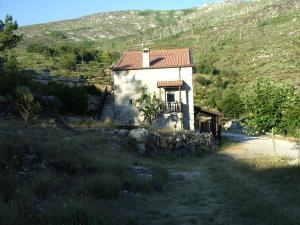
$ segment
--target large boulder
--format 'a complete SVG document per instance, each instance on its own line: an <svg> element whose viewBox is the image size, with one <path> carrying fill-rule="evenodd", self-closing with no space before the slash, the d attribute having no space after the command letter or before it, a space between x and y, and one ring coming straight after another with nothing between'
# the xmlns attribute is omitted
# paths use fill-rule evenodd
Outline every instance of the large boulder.
<svg viewBox="0 0 300 225"><path fill-rule="evenodd" d="M143 128L141 129L134 129L129 132L129 137L133 139L139 143L142 143L146 141L149 135L149 131Z"/></svg>
<svg viewBox="0 0 300 225"><path fill-rule="evenodd" d="M243 129L239 120L232 120L228 121L226 124L225 122L224 129L227 131L234 133L242 133Z"/></svg>

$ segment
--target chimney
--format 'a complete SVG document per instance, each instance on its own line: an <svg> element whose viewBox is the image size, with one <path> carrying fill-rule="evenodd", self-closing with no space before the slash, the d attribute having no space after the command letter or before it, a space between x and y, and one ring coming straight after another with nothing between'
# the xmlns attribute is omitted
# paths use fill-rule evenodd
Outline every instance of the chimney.
<svg viewBox="0 0 300 225"><path fill-rule="evenodd" d="M143 61L143 68L151 67L150 66L150 50L148 48L144 48L143 51L142 59Z"/></svg>

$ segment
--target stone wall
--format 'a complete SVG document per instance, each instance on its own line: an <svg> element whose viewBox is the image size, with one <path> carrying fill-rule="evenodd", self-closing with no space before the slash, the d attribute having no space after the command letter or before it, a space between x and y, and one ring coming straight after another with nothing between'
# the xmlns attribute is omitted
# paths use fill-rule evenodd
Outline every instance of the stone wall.
<svg viewBox="0 0 300 225"><path fill-rule="evenodd" d="M144 129L135 129L128 132L123 131L125 130L119 130L115 131L115 137L128 137L128 142L132 148L136 148L140 154L148 154L150 155L158 153L172 153L183 156L192 153L196 153L196 154L209 151L213 151L217 149L217 144L214 139L212 135L207 133L200 133L192 131L173 132L153 131L149 131L143 128Z"/></svg>

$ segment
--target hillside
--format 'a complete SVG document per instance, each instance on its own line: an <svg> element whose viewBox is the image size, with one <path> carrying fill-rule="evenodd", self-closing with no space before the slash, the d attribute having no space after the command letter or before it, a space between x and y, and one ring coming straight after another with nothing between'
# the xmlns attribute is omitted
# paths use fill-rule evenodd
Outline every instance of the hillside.
<svg viewBox="0 0 300 225"><path fill-rule="evenodd" d="M199 68L194 80L210 80L204 84L196 85L196 92L204 98L212 92L216 92L220 85L226 87L232 85L242 86L261 77L267 77L278 82L293 83L296 87L300 87L300 21L300 2L296 0L262 0L258 1L227 1L206 5L202 7L175 11L127 11L95 14L77 19L24 27L20 27L20 32L24 34L24 38L18 50L18 58L23 69L30 69L34 64L35 70L39 71L49 64L47 60L36 54L28 54L25 47L31 43L42 43L49 46L59 43L64 43L87 46L93 49L121 52L125 50L141 49L141 43L152 43L147 45L152 49L190 47L193 51L195 66ZM73 74L83 73L88 70L86 65L85 69ZM93 67L90 72L97 72L97 67Z"/></svg>

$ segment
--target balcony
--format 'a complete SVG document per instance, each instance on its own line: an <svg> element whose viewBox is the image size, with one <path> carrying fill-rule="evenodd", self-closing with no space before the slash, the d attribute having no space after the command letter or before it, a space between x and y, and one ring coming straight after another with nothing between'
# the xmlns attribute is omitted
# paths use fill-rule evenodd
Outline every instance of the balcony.
<svg viewBox="0 0 300 225"><path fill-rule="evenodd" d="M165 102L160 105L160 111L163 113L167 113L182 112L183 108L183 104L180 102Z"/></svg>

